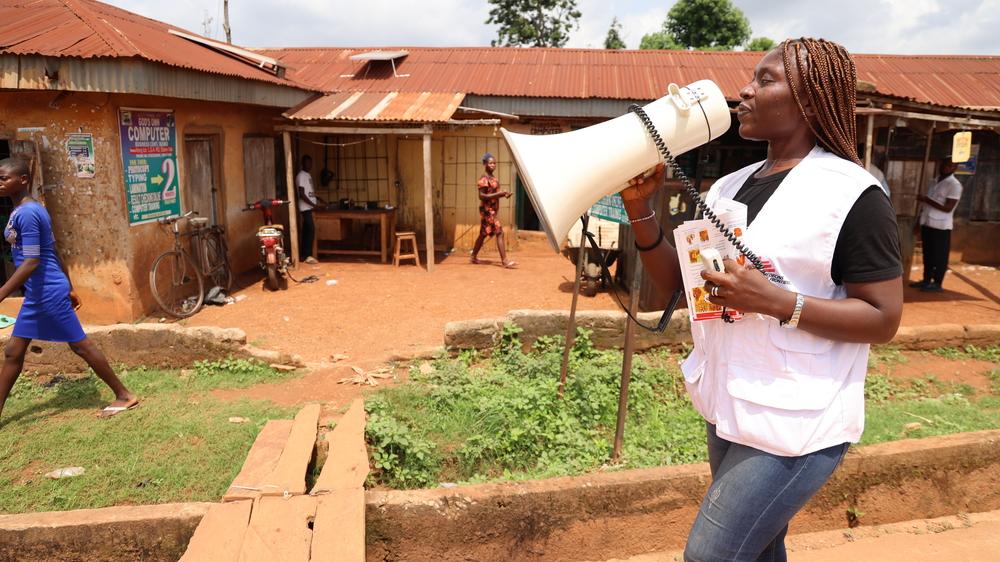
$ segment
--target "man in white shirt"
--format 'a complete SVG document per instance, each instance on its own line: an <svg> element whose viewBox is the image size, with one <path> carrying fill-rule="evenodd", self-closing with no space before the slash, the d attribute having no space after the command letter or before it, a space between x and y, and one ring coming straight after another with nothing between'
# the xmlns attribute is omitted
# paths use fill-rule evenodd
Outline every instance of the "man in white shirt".
<svg viewBox="0 0 1000 562"><path fill-rule="evenodd" d="M311 174L312 158L308 155L304 155L301 159L301 168L296 177L297 207L300 214L300 233L299 260L309 264L316 264L317 260L312 255L315 233L315 224L313 214L315 207L320 204L327 205L324 201L316 195Z"/></svg>
<svg viewBox="0 0 1000 562"><path fill-rule="evenodd" d="M943 279L948 266L951 233L953 228L953 214L962 194L962 185L954 175L957 166L949 156L940 161L938 181L928 191L927 195L918 195L917 200L923 204L919 220L923 250L923 261L924 271L922 281L911 283L910 287L916 287L925 292L941 292Z"/></svg>

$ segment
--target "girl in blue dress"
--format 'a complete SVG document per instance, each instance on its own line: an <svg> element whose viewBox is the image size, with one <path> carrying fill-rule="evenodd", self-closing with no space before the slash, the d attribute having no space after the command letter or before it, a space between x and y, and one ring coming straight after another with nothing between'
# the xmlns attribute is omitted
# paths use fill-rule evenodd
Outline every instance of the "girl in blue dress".
<svg viewBox="0 0 1000 562"><path fill-rule="evenodd" d="M31 182L29 165L21 159L9 158L0 161L0 197L10 197L16 206L4 231L4 236L11 246L16 270L0 289L0 303L13 292L23 288L24 299L10 338L6 346L4 362L0 374L0 414L11 389L22 370L25 354L32 340L37 339L56 342L66 342L114 392L116 399L100 412L104 418L137 406L138 401L115 374L102 352L84 333L74 310L80 305L65 268L57 254L50 217L43 206L31 198L29 188Z"/></svg>

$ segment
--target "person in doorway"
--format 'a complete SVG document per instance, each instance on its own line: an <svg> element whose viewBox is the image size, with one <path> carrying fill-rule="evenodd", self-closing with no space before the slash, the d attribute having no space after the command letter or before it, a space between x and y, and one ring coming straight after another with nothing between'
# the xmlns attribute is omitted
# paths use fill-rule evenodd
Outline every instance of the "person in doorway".
<svg viewBox="0 0 1000 562"><path fill-rule="evenodd" d="M305 154L301 159L301 168L296 177L297 208L300 214L300 235L299 260L309 264L318 264L317 259L312 255L315 237L315 231L314 210L316 206L321 205L325 206L327 203L315 193L311 174L312 162L311 156Z"/></svg>
<svg viewBox="0 0 1000 562"><path fill-rule="evenodd" d="M917 200L923 204L919 219L923 258L923 280L909 284L925 292L941 292L944 277L948 267L951 234L953 229L953 216L962 193L962 183L953 175L958 166L948 156L940 161L938 181L929 189L927 195L918 195Z"/></svg>
<svg viewBox="0 0 1000 562"><path fill-rule="evenodd" d="M27 162L16 158L0 159L0 197L10 197L16 206L4 230L4 236L11 246L16 270L0 289L0 303L17 290L22 288L24 298L11 335L5 349L5 358L0 374L0 414L16 380L22 371L26 351L33 340L38 339L55 342L66 342L114 392L116 399L100 411L101 417L109 417L137 406L139 402L116 375L101 351L85 334L75 312L81 302L75 293L66 268L57 251L50 217L45 208L30 196L31 173Z"/></svg>
<svg viewBox="0 0 1000 562"><path fill-rule="evenodd" d="M703 273L710 302L744 313L734 324L716 320L692 323L693 350L681 367L693 404L707 421L708 454L713 481L690 530L684 561L786 561L784 542L790 520L831 476L852 443L859 441L864 425L864 385L870 343L890 342L900 323L903 300L898 235L893 208L877 180L863 168L857 154L855 120L856 70L846 49L829 41L804 38L785 41L759 61L748 84L741 91L737 117L742 138L768 142L767 158L717 180L706 196L709 207L726 198L746 205L748 224L742 239L757 254L769 275L725 258L725 272ZM636 248L649 275L660 288L670 293L683 287L678 256L653 214L649 201L662 182L662 173L633 179L621 195L633 227Z"/></svg>
<svg viewBox="0 0 1000 562"><path fill-rule="evenodd" d="M476 264L481 263L478 256L486 238L495 236L502 265L507 268L516 268L516 262L507 260L503 228L498 217L500 197L509 198L513 195L508 191L501 191L499 181L494 174L497 164L493 155L488 152L483 155L482 161L485 173L477 182L480 202L479 209L481 222L480 231L470 258L471 263Z"/></svg>

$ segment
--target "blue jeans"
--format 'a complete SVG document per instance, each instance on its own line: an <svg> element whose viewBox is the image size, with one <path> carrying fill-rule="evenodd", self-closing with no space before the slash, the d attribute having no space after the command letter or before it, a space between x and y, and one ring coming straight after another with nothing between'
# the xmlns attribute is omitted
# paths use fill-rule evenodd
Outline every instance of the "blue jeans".
<svg viewBox="0 0 1000 562"><path fill-rule="evenodd" d="M684 555L685 562L764 561L784 562L786 558L784 539L790 520L828 479L846 454L849 444L845 443L798 457L785 457L771 454L746 446L730 442L717 436L714 425L707 424L709 458L713 481L703 501L689 536Z"/></svg>

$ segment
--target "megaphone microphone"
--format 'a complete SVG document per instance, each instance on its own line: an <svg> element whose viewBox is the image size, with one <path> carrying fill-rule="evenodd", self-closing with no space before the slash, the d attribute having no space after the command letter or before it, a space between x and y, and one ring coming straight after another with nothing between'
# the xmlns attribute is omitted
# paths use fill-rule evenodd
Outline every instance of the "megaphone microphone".
<svg viewBox="0 0 1000 562"><path fill-rule="evenodd" d="M575 131L551 135L531 135L515 133L501 127L502 133L512 153L521 179L552 247L557 253L576 219L603 197L621 191L630 179L663 161L661 151L638 115L629 113L608 121ZM675 156L708 143L727 131L731 123L729 107L719 87L711 80L701 80L684 87L670 84L667 95L643 107L644 112Z"/></svg>

